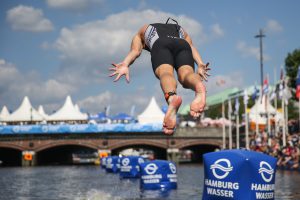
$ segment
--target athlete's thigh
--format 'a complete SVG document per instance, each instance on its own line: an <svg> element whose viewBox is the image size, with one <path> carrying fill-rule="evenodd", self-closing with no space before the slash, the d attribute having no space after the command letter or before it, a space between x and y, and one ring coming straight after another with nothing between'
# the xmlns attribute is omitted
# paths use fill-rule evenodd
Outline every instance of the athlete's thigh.
<svg viewBox="0 0 300 200"><path fill-rule="evenodd" d="M160 79L161 77L165 75L169 75L174 76L174 67L172 65L168 64L162 64L160 65L155 69L155 73L156 77Z"/></svg>
<svg viewBox="0 0 300 200"><path fill-rule="evenodd" d="M180 66L177 70L177 72L178 80L182 83L185 79L187 75L195 73L194 72L194 68L192 66L188 65L184 65Z"/></svg>

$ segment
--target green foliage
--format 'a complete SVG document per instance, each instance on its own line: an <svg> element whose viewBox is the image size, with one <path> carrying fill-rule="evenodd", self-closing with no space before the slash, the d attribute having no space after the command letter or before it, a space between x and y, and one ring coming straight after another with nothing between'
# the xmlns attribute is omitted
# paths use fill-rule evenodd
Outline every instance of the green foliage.
<svg viewBox="0 0 300 200"><path fill-rule="evenodd" d="M296 83L298 68L299 65L300 67L300 49L297 49L292 52L294 53L288 53L288 54L285 60L285 65L286 75L290 78L289 87L294 88L296 88Z"/></svg>

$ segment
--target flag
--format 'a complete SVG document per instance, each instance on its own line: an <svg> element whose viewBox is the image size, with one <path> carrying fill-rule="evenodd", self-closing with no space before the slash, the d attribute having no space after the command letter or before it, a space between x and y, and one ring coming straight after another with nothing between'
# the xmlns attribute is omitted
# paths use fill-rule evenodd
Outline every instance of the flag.
<svg viewBox="0 0 300 200"><path fill-rule="evenodd" d="M256 100L256 99L259 95L259 90L255 84L254 91L251 97L253 99L251 100Z"/></svg>
<svg viewBox="0 0 300 200"><path fill-rule="evenodd" d="M281 67L280 74L280 82L278 86L277 88L276 86L276 94L277 94L279 99L282 99L283 96L284 84L285 86L284 81L284 76L283 67Z"/></svg>
<svg viewBox="0 0 300 200"><path fill-rule="evenodd" d="M238 114L239 110L239 106L240 106L239 102L239 98L237 96L235 99L235 113Z"/></svg>
<svg viewBox="0 0 300 200"><path fill-rule="evenodd" d="M231 99L229 99L228 102L228 115L231 115L232 111Z"/></svg>
<svg viewBox="0 0 300 200"><path fill-rule="evenodd" d="M263 94L266 95L269 93L269 89L268 78L265 78L263 85Z"/></svg>
<svg viewBox="0 0 300 200"><path fill-rule="evenodd" d="M282 94L282 99L286 102L284 103L288 104L288 101L292 96L290 88L287 86L287 81L284 80L282 84L283 85Z"/></svg>
<svg viewBox="0 0 300 200"><path fill-rule="evenodd" d="M131 108L130 115L133 116L135 115L135 106L134 104Z"/></svg>
<svg viewBox="0 0 300 200"><path fill-rule="evenodd" d="M298 67L298 73L296 81L296 96L300 101L300 67Z"/></svg>
<svg viewBox="0 0 300 200"><path fill-rule="evenodd" d="M248 98L249 100L248 94L246 88L244 91L244 97L243 98L245 106L246 105L248 104Z"/></svg>
<svg viewBox="0 0 300 200"><path fill-rule="evenodd" d="M110 112L110 105L109 105L105 107L105 112L106 116L109 116Z"/></svg>
<svg viewBox="0 0 300 200"><path fill-rule="evenodd" d="M281 67L280 74L280 80L283 81L284 77L283 67Z"/></svg>
<svg viewBox="0 0 300 200"><path fill-rule="evenodd" d="M282 80L279 85L279 93L278 94L280 99L284 98L283 97L284 83L284 81Z"/></svg>
<svg viewBox="0 0 300 200"><path fill-rule="evenodd" d="M221 86L225 84L226 83L224 79L220 79L216 81L216 85Z"/></svg>
<svg viewBox="0 0 300 200"><path fill-rule="evenodd" d="M275 89L273 89L270 95L269 100L271 101L276 98L276 94L274 90Z"/></svg>

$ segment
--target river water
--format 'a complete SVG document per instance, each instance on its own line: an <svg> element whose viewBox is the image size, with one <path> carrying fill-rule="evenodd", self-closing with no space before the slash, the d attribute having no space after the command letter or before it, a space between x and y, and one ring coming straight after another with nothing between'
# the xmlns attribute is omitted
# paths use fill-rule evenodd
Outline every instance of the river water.
<svg viewBox="0 0 300 200"><path fill-rule="evenodd" d="M3 200L97 200L142 199L193 200L198 200L202 198L203 180L203 165L180 165L178 168L178 189L168 193L164 193L151 191L141 192L139 188L139 180L126 179L120 180L118 174L111 174L107 173L98 166L55 166L39 167L23 168L19 167L13 168L0 168L0 199ZM276 200L300 200L300 172L294 171L277 171L276 178Z"/></svg>

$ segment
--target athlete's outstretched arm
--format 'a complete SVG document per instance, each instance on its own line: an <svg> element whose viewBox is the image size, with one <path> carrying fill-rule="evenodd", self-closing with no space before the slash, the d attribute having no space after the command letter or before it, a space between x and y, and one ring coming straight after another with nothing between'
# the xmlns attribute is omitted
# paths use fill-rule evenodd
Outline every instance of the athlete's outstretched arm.
<svg viewBox="0 0 300 200"><path fill-rule="evenodd" d="M122 62L118 64L111 64L115 67L110 68L109 70L114 72L109 76L111 77L116 75L116 77L114 80L114 81L118 81L119 80L121 76L125 75L127 81L128 83L130 79L129 74L129 67L141 54L143 47L143 41L141 37L140 30L133 38L131 43L131 47L130 51L123 61L124 62Z"/></svg>
<svg viewBox="0 0 300 200"><path fill-rule="evenodd" d="M203 80L207 81L207 79L210 74L207 72L211 69L209 67L208 69L208 64L204 64L200 54L193 44L192 41L192 40L189 35L185 32L185 40L189 43L192 50L192 54L195 61L198 67L197 72L201 77L201 79L205 79Z"/></svg>

